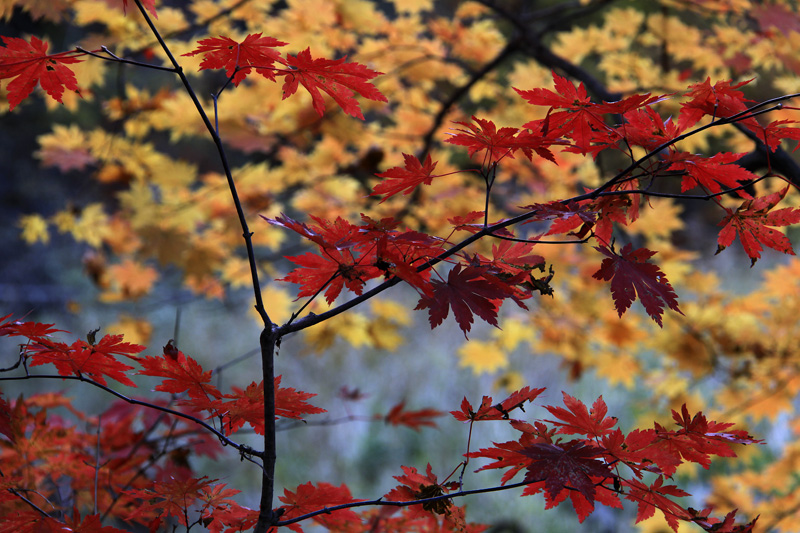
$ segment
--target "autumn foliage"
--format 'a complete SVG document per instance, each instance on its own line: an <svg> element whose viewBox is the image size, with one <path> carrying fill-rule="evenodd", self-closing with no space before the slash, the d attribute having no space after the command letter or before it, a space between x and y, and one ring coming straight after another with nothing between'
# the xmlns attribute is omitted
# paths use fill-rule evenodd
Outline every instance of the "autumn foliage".
<svg viewBox="0 0 800 533"><path fill-rule="evenodd" d="M743 428L791 412L798 386L796 315L800 303L800 263L777 265L753 294L732 297L717 287L717 278L689 266L703 240L689 238L680 211L703 208L720 254L739 240L745 267L754 267L767 249L794 256L788 227L800 223L799 167L788 150L800 139L793 99L799 71L790 53L800 32L800 18L791 2L661 1L659 13L593 0L554 5L509 11L499 2L463 2L454 10L429 2L290 2L270 7L247 1L198 1L179 7L144 0L74 0L49 4L17 0L0 9L7 21L22 15L85 28L82 41L59 51L37 36L2 36L0 79L10 113L59 102L70 113L98 101L109 131L57 125L39 137L42 164L84 173L110 189L110 199L20 219L23 240L47 243L53 227L88 247L83 266L106 303L137 300L153 293L163 269L175 269L184 288L210 299L247 286L260 324L258 378L223 387L215 370L173 340L142 345L117 332L80 338L17 309L0 318L0 333L11 347L0 381L53 381L98 390L112 401L100 414L83 413L60 391L0 397L0 531L209 530L215 532L301 530L312 522L331 531L485 531L480 516L468 516L464 502L496 490L543 497L547 510L567 502L581 524L600 506L634 509L636 525L656 516L676 533L683 526L719 533L788 528L800 508L792 488L772 485L770 475L790 483L799 448L788 442L779 457L722 476L711 469L717 458L758 457L764 441ZM470 393L422 408L405 399L359 422L463 433L464 447L448 467L395 465L397 485L365 500L344 483L310 480L280 494L275 465L292 454L276 446L276 421L310 423L330 410L280 372L281 358L300 331L312 347L323 351L338 339L394 351L407 307L420 312L432 330L453 319L466 343L452 355L478 373L501 367L502 399ZM591 373L614 389L647 382L649 407L624 421L613 415L602 395L587 402L565 392L559 405L508 367L507 354L524 345L532 353L555 352L575 379ZM210 478L194 466L200 458L247 461L262 481L258 508L244 506L229 482ZM185 139L202 144L216 165L205 169L174 154ZM690 500L688 476L701 470L713 475L707 503ZM512 431L515 438L480 447L472 442L489 422ZM386 304L388 290L406 285L416 305ZM117 96L108 90L111 67L130 74ZM500 485L479 481L486 470L499 470ZM484 332L478 321L495 327L490 340L468 339ZM358 402L361 392L344 388L341 396ZM372 316L357 314L367 301L374 306ZM764 68L774 87L758 86ZM245 444L247 434L259 435L260 446ZM141 71L159 79L134 83ZM38 86L47 94L43 104L33 96Z"/></svg>

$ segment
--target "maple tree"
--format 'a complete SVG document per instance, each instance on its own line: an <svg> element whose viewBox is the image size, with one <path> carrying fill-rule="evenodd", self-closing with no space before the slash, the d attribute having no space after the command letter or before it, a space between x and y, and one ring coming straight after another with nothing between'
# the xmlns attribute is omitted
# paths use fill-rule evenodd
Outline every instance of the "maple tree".
<svg viewBox="0 0 800 533"><path fill-rule="evenodd" d="M466 2L444 17L429 2L397 3L388 12L369 2L290 2L274 9L244 0L196 2L180 8L139 0L130 2L79 0L49 3L13 0L0 15L26 14L105 30L60 53L38 37L3 37L0 71L9 111L23 111L37 85L54 101L75 112L81 99L104 101L103 115L122 125L124 135L60 125L38 139L43 164L88 173L115 188L114 201L22 217L22 236L30 242L47 241L52 225L90 247L85 266L107 302L136 299L151 293L159 275L153 264L177 266L184 286L207 297L221 297L229 287L250 285L260 323L261 380L224 390L214 382L214 373L171 341L155 352L116 333L62 343L65 331L15 312L0 319L0 334L20 346L0 381L80 381L120 400L95 417L80 412L59 392L0 398L3 529L28 531L118 531L120 527L205 527L212 531L301 529L311 520L332 531L483 531L456 502L467 496L521 488L522 496L543 495L548 510L568 500L582 523L599 504L614 508L633 502L638 523L659 513L673 531L683 522L716 533L785 527L800 509L793 495L771 486L770 476L792 476L795 445L767 468L713 479L717 486L702 512L687 505L679 474L695 464L709 470L712 456L729 458L762 442L741 428L746 422L788 411L797 389L795 320L798 262L773 269L756 293L727 300L709 275L685 272L686 253L669 239L681 225L676 205L710 204L718 210L717 254L738 240L753 267L766 247L794 256L790 239L777 228L798 224L798 167L783 145L800 139L792 105L797 69L790 55L800 22L792 1L753 5L749 1L661 2L662 12L649 13L599 0L529 8L517 14L495 2ZM327 410L314 404L315 394L283 386L274 355L293 332L345 338L357 329L375 346L395 346L397 307L351 326L356 307L401 284L409 284L433 329L451 316L466 338L478 319L498 328L497 354L527 338L512 328L541 331L531 350L558 352L576 376L593 369L613 383L631 379L634 350L665 352L657 372L672 415L623 430L601 396L590 405L564 392L564 407L544 404L544 418L526 413L546 390L516 383L500 403L485 395L476 408L466 396L451 418L466 425L466 448L447 472L401 465L396 486L379 499L356 499L347 485L308 481L276 497L276 419L310 420ZM237 502L238 490L193 471L189 458L221 456L222 445L232 447L262 475L259 507L250 509ZM172 140L210 138L222 170L201 170L146 139L163 130ZM372 420L419 430L442 423L442 406L408 409L402 400ZM123 83L122 95L107 97L101 88L111 66L176 76L174 86ZM261 281L277 267L260 259L269 248L293 264L275 279L298 286L296 305L284 312ZM488 421L508 425L518 438L473 451L472 435ZM467 469L480 459L478 471L502 469L501 485L467 489ZM729 379L709 401L690 391L688 382L710 373ZM763 62L781 96L745 97ZM632 313L636 299L656 327L649 345L635 331L652 327ZM140 386L143 375L158 395L145 399L119 390ZM296 255L282 247L291 232L313 249ZM236 163L235 153L267 155L257 163ZM258 448L243 443L245 429L263 437ZM634 49L657 48L660 65ZM738 409L725 409L747 394L756 400ZM214 87L208 100L197 95L201 82ZM686 13L700 14L704 25L689 26ZM52 413L65 408L81 425ZM602 57L595 70L581 65Z"/></svg>

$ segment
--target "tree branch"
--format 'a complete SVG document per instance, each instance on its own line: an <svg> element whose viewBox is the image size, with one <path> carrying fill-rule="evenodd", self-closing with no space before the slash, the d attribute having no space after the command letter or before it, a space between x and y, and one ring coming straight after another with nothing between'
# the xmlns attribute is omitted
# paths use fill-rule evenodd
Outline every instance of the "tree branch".
<svg viewBox="0 0 800 533"><path fill-rule="evenodd" d="M252 241L252 232L250 232L228 161L226 152L221 139L202 106L182 68L173 55L142 5L140 0L135 0L137 5L147 24L159 43L179 77L211 137L217 149L223 168L243 233L242 235L245 241L253 286L255 301L255 308L264 323L265 328L272 327L272 322L263 304L258 273Z"/></svg>

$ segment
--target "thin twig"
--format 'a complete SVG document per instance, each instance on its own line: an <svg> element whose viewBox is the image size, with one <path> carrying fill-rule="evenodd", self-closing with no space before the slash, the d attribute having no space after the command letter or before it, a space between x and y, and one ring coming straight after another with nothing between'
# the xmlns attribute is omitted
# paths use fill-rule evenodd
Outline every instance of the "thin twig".
<svg viewBox="0 0 800 533"><path fill-rule="evenodd" d="M80 52L102 60L109 61L116 63L122 63L131 64L140 67L171 72L178 72L174 67L166 67L127 59L119 57L111 52L106 46L102 46L101 50L105 52L110 58L95 52L86 50L79 46L75 49Z"/></svg>

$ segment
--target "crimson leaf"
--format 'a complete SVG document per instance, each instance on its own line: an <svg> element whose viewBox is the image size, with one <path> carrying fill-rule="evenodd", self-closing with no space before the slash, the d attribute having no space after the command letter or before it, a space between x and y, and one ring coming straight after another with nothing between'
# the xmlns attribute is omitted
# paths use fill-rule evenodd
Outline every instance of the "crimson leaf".
<svg viewBox="0 0 800 533"><path fill-rule="evenodd" d="M293 56L288 54L285 61L290 70L285 75L283 94L284 99L295 93L300 83L311 93L313 107L321 117L324 113L325 105L320 90L326 93L349 115L357 118L364 119L358 103L353 96L357 93L370 100L386 102L386 98L369 80L381 74L358 63L345 63L346 58L335 60L321 58L313 59L308 48Z"/></svg>
<svg viewBox="0 0 800 533"><path fill-rule="evenodd" d="M607 257L603 261L599 270L592 276L597 280L611 281L611 291L615 306L620 317L627 310L638 295L647 313L662 328L662 316L664 305L683 315L678 306L677 296L668 280L658 266L648 261L656 252L643 248L633 250L630 242L621 251L619 255L611 249L604 246L594 248Z"/></svg>
<svg viewBox="0 0 800 533"><path fill-rule="evenodd" d="M551 499L556 500L561 492L566 489L573 489L579 491L591 504L595 499L595 482L591 477L603 479L616 477L608 465L594 458L602 453L602 449L589 447L579 441L571 441L559 445L543 443L535 443L526 447L519 453L533 459L528 465L528 472L524 481L545 481L545 490Z"/></svg>
<svg viewBox="0 0 800 533"><path fill-rule="evenodd" d="M800 222L800 208L787 208L772 210L783 198L788 191L788 187L767 196L747 200L735 211L726 207L727 216L718 224L724 226L718 237L718 253L732 244L737 233L746 253L751 260L751 267L761 256L762 244L768 247L787 254L794 255L791 243L786 235L768 226L787 226Z"/></svg>
<svg viewBox="0 0 800 533"><path fill-rule="evenodd" d="M437 162L432 162L430 154L422 164L416 156L404 153L405 167L394 167L381 174L375 175L386 180L376 185L370 196L379 195L385 195L380 204L392 196L401 192L405 195L410 194L420 184L430 185L433 177L432 173L436 166Z"/></svg>
<svg viewBox="0 0 800 533"><path fill-rule="evenodd" d="M226 68L226 74L237 86L247 75L251 70L249 66L264 67L257 69L258 73L269 79L275 81L274 72L270 69L275 61L281 61L281 54L272 48L288 44L271 37L265 37L260 33L247 35L241 43L224 36L209 38L198 41L199 47L183 56L194 56L198 54L203 54L203 59L200 65L200 70Z"/></svg>
<svg viewBox="0 0 800 533"><path fill-rule="evenodd" d="M499 301L512 295L512 290L494 277L486 273L486 268L470 266L462 269L462 265L458 264L449 272L447 283L433 279L433 296L423 295L416 306L415 310L429 309L429 321L432 328L439 326L448 315L451 307L458 325L465 335L470 331L473 320L473 313L497 328L497 313L500 305Z"/></svg>

